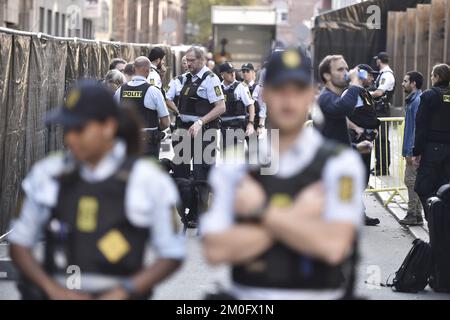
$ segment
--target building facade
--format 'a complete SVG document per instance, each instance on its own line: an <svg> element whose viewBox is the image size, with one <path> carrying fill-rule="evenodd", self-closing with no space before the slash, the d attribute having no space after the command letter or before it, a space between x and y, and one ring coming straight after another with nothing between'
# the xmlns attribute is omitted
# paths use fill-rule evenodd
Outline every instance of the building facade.
<svg viewBox="0 0 450 320"><path fill-rule="evenodd" d="M79 0L0 0L0 26L26 31L39 33L39 32L55 36L68 37L79 37L91 39L94 37L94 25L93 20L85 17L84 12L86 1Z"/></svg>
<svg viewBox="0 0 450 320"><path fill-rule="evenodd" d="M184 37L184 27L186 24L186 0L111 0L111 40L125 42L150 43L177 44L183 43Z"/></svg>

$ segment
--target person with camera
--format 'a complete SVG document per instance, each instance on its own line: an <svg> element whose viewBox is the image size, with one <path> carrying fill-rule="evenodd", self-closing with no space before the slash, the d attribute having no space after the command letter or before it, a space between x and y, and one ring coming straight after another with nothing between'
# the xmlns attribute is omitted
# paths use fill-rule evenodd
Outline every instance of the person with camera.
<svg viewBox="0 0 450 320"><path fill-rule="evenodd" d="M353 114L348 117L348 124L352 145L357 149L360 144L367 146L367 149L360 153L365 167L365 173L366 185L368 184L370 176L373 144L378 135L378 130L381 124L380 120L377 117L374 100L371 95L368 89L373 85L376 73L369 65L361 64L356 67L360 72L362 84L364 89L361 91ZM378 219L369 217L365 213L366 226L375 226L381 223Z"/></svg>

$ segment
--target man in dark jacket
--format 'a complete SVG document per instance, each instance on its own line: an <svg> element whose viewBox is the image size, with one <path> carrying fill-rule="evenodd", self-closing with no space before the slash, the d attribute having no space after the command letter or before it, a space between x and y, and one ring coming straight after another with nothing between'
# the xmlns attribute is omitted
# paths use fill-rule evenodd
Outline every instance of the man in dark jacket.
<svg viewBox="0 0 450 320"><path fill-rule="evenodd" d="M362 90L362 84L358 74L358 69L354 69L348 72L349 68L343 56L338 55L326 56L319 66L319 74L325 86L319 97L318 102L324 117L325 122L322 129L322 133L325 137L346 145L350 145L350 141L349 132L347 126L347 117L352 115L357 104L358 98ZM343 92L348 87L346 95L342 96ZM350 87L348 82L350 79Z"/></svg>
<svg viewBox="0 0 450 320"><path fill-rule="evenodd" d="M433 68L431 80L433 87L422 94L421 101L416 119L416 126L415 145L413 153L414 157L414 162L419 166L416 180L415 189L420 198L425 211L425 216L428 220L428 215L427 200L434 195L442 185L449 183L450 179L450 67L446 64L439 64Z"/></svg>

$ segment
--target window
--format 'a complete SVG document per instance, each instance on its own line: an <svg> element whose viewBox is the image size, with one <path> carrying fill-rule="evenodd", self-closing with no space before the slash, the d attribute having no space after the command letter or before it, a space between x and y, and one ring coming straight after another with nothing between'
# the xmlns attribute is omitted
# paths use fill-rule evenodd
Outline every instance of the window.
<svg viewBox="0 0 450 320"><path fill-rule="evenodd" d="M44 28L45 24L45 8L41 7L40 6L39 17L39 32L43 33L45 32Z"/></svg>
<svg viewBox="0 0 450 320"><path fill-rule="evenodd" d="M64 14L62 14L61 30L61 36L64 37L66 36L66 15Z"/></svg>
<svg viewBox="0 0 450 320"><path fill-rule="evenodd" d="M60 16L59 12L56 12L55 15L55 28L54 35L56 36L60 36Z"/></svg>
<svg viewBox="0 0 450 320"><path fill-rule="evenodd" d="M48 10L47 13L47 34L52 34L52 10Z"/></svg>
<svg viewBox="0 0 450 320"><path fill-rule="evenodd" d="M82 37L87 39L91 39L93 34L92 25L92 21L88 19L83 19L83 26Z"/></svg>

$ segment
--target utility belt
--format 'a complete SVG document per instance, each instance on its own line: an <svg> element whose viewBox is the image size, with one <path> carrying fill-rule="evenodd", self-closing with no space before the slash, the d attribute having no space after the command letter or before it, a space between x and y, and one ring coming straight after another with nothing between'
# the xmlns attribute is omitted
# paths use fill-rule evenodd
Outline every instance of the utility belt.
<svg viewBox="0 0 450 320"><path fill-rule="evenodd" d="M33 283L26 279L22 276L18 281L17 286L18 290L21 295L21 299L27 301L45 301L50 299L45 292ZM114 286L107 290L95 290L88 293L95 299L99 298L110 291L114 289L119 286ZM153 295L153 291L149 291L148 293L142 296L138 296L130 298L133 300L149 300Z"/></svg>
<svg viewBox="0 0 450 320"><path fill-rule="evenodd" d="M145 130L144 128L143 133L143 139L145 143L157 145L158 144L163 140L165 136L164 132L160 131L159 129L153 130Z"/></svg>
<svg viewBox="0 0 450 320"><path fill-rule="evenodd" d="M223 121L222 119L221 125L221 129L244 129L245 131L246 124L247 126L248 120L246 119L233 119L235 120Z"/></svg>
<svg viewBox="0 0 450 320"><path fill-rule="evenodd" d="M358 138L357 139L357 134L355 130L351 129L349 130L352 143L360 143L364 141L374 142L375 141L377 137L377 133L376 130L370 129L365 129L363 134Z"/></svg>
<svg viewBox="0 0 450 320"><path fill-rule="evenodd" d="M188 122L183 122L180 117L177 117L176 124L176 129L183 129L188 130L196 123L192 121ZM221 121L218 119L204 125L203 128L204 130L215 129L217 129L216 130L220 128Z"/></svg>
<svg viewBox="0 0 450 320"><path fill-rule="evenodd" d="M390 116L391 104L388 100L387 102L387 98L381 98L380 100L376 100L375 103L375 109L377 116L382 116L387 117L385 116Z"/></svg>

